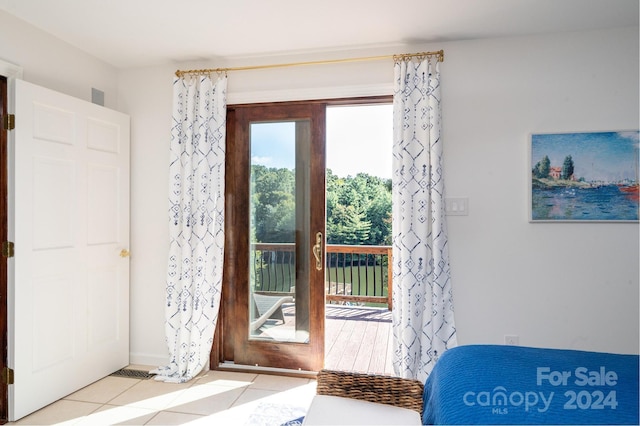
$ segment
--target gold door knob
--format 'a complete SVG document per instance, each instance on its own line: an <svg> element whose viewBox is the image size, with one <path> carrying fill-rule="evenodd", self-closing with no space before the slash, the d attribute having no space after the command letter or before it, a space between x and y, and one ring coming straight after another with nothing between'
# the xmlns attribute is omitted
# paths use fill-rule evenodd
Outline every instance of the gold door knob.
<svg viewBox="0 0 640 426"><path fill-rule="evenodd" d="M130 256L130 252L126 249L122 249L119 255L121 256L119 257L125 258Z"/></svg>

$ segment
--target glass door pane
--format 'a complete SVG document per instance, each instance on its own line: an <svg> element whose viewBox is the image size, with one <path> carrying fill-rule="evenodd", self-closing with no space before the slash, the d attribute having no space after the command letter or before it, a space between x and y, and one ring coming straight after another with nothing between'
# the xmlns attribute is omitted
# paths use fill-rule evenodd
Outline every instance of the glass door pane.
<svg viewBox="0 0 640 426"><path fill-rule="evenodd" d="M310 192L308 170L311 132L310 119L297 121L251 122L249 132L250 144L249 255L249 339L286 342L309 343L309 281L305 269L309 263L309 250L301 250L297 247L306 247L309 240L309 198L306 194Z"/></svg>

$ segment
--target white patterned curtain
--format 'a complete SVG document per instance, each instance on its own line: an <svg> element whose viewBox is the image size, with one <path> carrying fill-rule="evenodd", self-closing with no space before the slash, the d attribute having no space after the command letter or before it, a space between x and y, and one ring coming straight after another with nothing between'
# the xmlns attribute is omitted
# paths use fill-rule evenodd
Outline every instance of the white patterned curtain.
<svg viewBox="0 0 640 426"><path fill-rule="evenodd" d="M185 382L197 375L208 363L219 310L221 295L224 245L224 194L225 172L226 100L227 77L221 75L214 81L211 76L177 78L174 80L173 109L169 166L170 182L169 207L170 231L170 242L166 288L165 328L170 357L168 364L151 372L157 374L156 380L172 382Z"/></svg>
<svg viewBox="0 0 640 426"><path fill-rule="evenodd" d="M428 58L397 60L394 67L393 194L393 333L394 354L393 361L395 375L425 381L440 354L457 344L453 310L448 250L448 243L444 207L444 192L441 129L440 84L439 63L433 65Z"/></svg>

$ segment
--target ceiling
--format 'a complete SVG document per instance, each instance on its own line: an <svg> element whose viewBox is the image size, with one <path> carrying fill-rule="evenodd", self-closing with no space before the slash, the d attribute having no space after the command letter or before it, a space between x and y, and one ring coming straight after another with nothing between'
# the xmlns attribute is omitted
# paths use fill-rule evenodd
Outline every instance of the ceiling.
<svg viewBox="0 0 640 426"><path fill-rule="evenodd" d="M434 42L513 36L631 26L638 26L639 0L322 0L318 1L300 0L0 0L1 9L119 68L149 66L188 61L228 61L236 58L298 54L385 47L397 47Z"/></svg>

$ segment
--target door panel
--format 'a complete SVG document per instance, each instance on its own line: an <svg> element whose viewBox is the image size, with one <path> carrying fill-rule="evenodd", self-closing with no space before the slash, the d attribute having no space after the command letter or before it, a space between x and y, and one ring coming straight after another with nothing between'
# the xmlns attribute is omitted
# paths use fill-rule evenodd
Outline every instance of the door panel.
<svg viewBox="0 0 640 426"><path fill-rule="evenodd" d="M118 167L109 165L87 164L87 182L88 190L87 209L88 230L87 243L93 246L116 243L118 242L119 218L118 212L119 206L119 171Z"/></svg>
<svg viewBox="0 0 640 426"><path fill-rule="evenodd" d="M13 204L10 209L11 240L15 242L15 257L10 260L9 268L14 278L9 285L9 366L15 370L15 383L9 389L9 419L16 420L127 365L129 356L128 316L129 294L129 258L120 256L120 250L129 248L129 118L120 113L18 80L16 84L13 177L10 181Z"/></svg>
<svg viewBox="0 0 640 426"><path fill-rule="evenodd" d="M52 156L33 156L32 161L33 166L32 179L32 229L31 229L33 245L33 250L40 250L70 248L74 246L74 228L73 224L75 213L76 164L71 160L56 158Z"/></svg>
<svg viewBox="0 0 640 426"><path fill-rule="evenodd" d="M235 204L233 224L234 243L228 246L231 250L230 256L235 262L233 269L234 281L226 281L237 300L229 313L228 304L223 317L234 325L226 327L233 335L233 361L237 364L314 371L322 369L324 349L324 264L317 269L312 250L316 242L315 233L321 234L319 247L323 247L325 205L324 166L324 105L316 104L236 107L233 149L236 160L230 189L233 193L229 200Z"/></svg>

